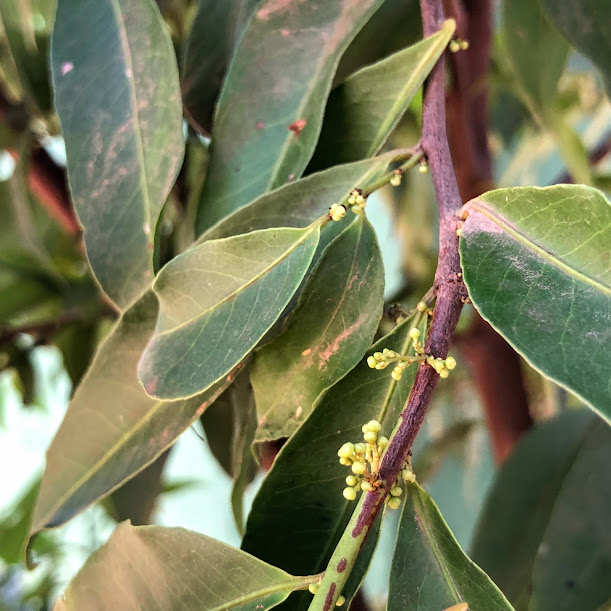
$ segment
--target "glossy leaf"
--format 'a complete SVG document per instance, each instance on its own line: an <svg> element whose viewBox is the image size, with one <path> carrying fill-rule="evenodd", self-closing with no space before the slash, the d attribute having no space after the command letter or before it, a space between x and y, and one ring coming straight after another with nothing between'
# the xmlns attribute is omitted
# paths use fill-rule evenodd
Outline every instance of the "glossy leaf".
<svg viewBox="0 0 611 611"><path fill-rule="evenodd" d="M256 401L258 422L257 441L289 437L308 417L322 393L340 379L357 364L371 344L382 314L384 286L384 270L374 230L361 215L328 246L315 270L311 273L284 333L256 352L251 377Z"/></svg>
<svg viewBox="0 0 611 611"><path fill-rule="evenodd" d="M56 109L61 120L68 162L68 175L76 212L83 226L87 254L93 271L104 290L119 307L124 308L148 288L153 278L153 238L159 216L178 171L183 154L182 113L175 55L170 39L156 5L152 0L59 0L52 45L52 70ZM92 23L96 34L92 37Z"/></svg>
<svg viewBox="0 0 611 611"><path fill-rule="evenodd" d="M375 155L386 141L438 59L445 50L455 30L455 20L447 20L437 33L372 65L361 69L333 90L327 103L323 125L315 154L308 167L309 172L340 163L355 161Z"/></svg>
<svg viewBox="0 0 611 611"><path fill-rule="evenodd" d="M312 574L324 570L333 550L356 505L345 500L341 494L350 471L338 463L337 450L345 441L357 441L362 438L361 425L370 419L378 416L391 388L394 388L383 422L382 434L390 434L410 391L415 373L415 367L408 368L399 383L393 382L390 369L379 371L368 368L364 358L351 372L328 391L311 415L281 450L253 502L242 547L263 560L295 574ZM409 319L379 341L366 354L386 348L404 352L411 342L407 334L413 323ZM311 598L292 603L291 610L307 608Z"/></svg>
<svg viewBox="0 0 611 611"><path fill-rule="evenodd" d="M417 484L408 485L407 496L400 523L390 578L388 611L401 611L414 608L442 610L465 601L470 611L512 611L511 606L500 591L485 573L469 559L459 545L442 516L437 506L427 492Z"/></svg>
<svg viewBox="0 0 611 611"><path fill-rule="evenodd" d="M185 398L204 391L226 374L251 351L279 317L300 284L310 264L319 240L320 223L316 222L304 229L281 228L265 230L221 240L207 241L178 256L161 270L153 287L160 304L160 313L154 336L144 352L139 367L139 377L149 395L166 399Z"/></svg>
<svg viewBox="0 0 611 611"><path fill-rule="evenodd" d="M214 109L229 62L233 54L235 45L254 10L258 0L200 0L198 11L193 22L185 50L185 57L181 82L183 101L189 121L194 128L205 134L210 134Z"/></svg>
<svg viewBox="0 0 611 611"><path fill-rule="evenodd" d="M607 359L611 349L611 206L602 193L586 186L559 185L545 188L526 187L496 190L484 194L466 205L469 215L463 228L460 248L465 282L475 307L535 368L581 397L606 418L611 419L611 381Z"/></svg>
<svg viewBox="0 0 611 611"><path fill-rule="evenodd" d="M556 94L558 81L564 70L569 50L568 44L564 38L548 20L541 7L540 0L503 0L503 22L502 31L504 38L504 50L512 66L515 75L530 105L538 112L548 112ZM545 62L536 59L545 57Z"/></svg>
<svg viewBox="0 0 611 611"><path fill-rule="evenodd" d="M611 562L611 540L608 527L608 500L611 493L611 482L606 467L611 459L611 432L608 425L586 411L565 412L551 421L540 424L522 439L500 471L483 511L475 538L472 556L491 576L516 606L535 610L552 609L557 610L606 608L605 603L611 599L608 573Z"/></svg>
<svg viewBox="0 0 611 611"><path fill-rule="evenodd" d="M199 238L198 243L213 239L224 238L256 230L278 227L303 227L325 214L333 203L345 200L355 187L364 188L373 181L380 178L389 170L392 160L396 153L391 152L376 158L350 164L341 165L286 185L260 197L222 220L208 230ZM333 223L322 232L321 243L331 241L330 235L335 236L337 231L345 225L339 223Z"/></svg>
<svg viewBox="0 0 611 611"><path fill-rule="evenodd" d="M145 394L137 378L136 371L138 360L153 331L157 312L156 300L149 291L125 313L100 347L91 367L77 390L60 427L47 453L47 462L33 519L32 533L64 523L91 504L109 493L149 464L174 442L176 438L196 420L229 382L233 374L213 387L204 395L189 400L169 403L152 399Z"/></svg>
<svg viewBox="0 0 611 611"><path fill-rule="evenodd" d="M134 527L126 521L118 526L107 543L92 556L70 584L65 594L55 605L56 611L79 611L83 609L106 608L124 609L136 607L162 611L171 611L181 609L197 609L203 611L219 611L231 609L242 611L270 609L286 598L289 593L312 582L312 578L294 577L239 550L209 537L180 528L167 528L155 526Z"/></svg>
<svg viewBox="0 0 611 611"><path fill-rule="evenodd" d="M609 35L611 28L611 17L607 0L563 0L559 2L555 0L540 0L547 15L553 23L576 48L591 59L601 72L605 80L608 92L611 92L611 64L609 60L611 56L611 41Z"/></svg>
<svg viewBox="0 0 611 611"><path fill-rule="evenodd" d="M320 130L324 108L339 58L353 37L382 2L378 0L316 0L294 3L263 0L246 29L234 56L222 90L214 123L211 156L207 177L198 211L197 232L200 233L220 219L262 194L297 178L302 174L313 152Z"/></svg>

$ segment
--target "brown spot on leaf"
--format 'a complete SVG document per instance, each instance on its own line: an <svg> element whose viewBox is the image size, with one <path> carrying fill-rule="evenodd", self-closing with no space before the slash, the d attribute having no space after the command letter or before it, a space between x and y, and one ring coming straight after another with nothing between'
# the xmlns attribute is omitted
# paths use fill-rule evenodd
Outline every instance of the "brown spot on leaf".
<svg viewBox="0 0 611 611"><path fill-rule="evenodd" d="M341 573L346 569L347 565L347 560L346 558L342 558L339 563L337 567L337 572L340 573Z"/></svg>
<svg viewBox="0 0 611 611"><path fill-rule="evenodd" d="M293 132L296 138L298 137L305 127L307 123L305 119L299 119L294 122L290 125L288 127L289 130Z"/></svg>

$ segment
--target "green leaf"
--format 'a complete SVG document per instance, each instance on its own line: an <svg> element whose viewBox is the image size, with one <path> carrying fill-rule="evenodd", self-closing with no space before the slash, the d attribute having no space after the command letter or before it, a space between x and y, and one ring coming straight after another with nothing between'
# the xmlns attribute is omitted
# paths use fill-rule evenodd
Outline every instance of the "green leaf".
<svg viewBox="0 0 611 611"><path fill-rule="evenodd" d="M33 511L40 484L40 480L36 479L22 495L12 508L10 512L0 517L0 559L7 564L19 564L23 557L23 551L27 542L29 529Z"/></svg>
<svg viewBox="0 0 611 611"><path fill-rule="evenodd" d="M549 22L541 7L540 0L504 0L502 33L504 38L504 49L512 66L514 74L531 108L539 113L544 114L550 109L556 94L558 81L564 70L569 48L565 39Z"/></svg>
<svg viewBox="0 0 611 611"><path fill-rule="evenodd" d="M361 359L365 351L371 344L382 314L384 286L384 270L374 230L364 216L360 216L341 233L327 248L300 295L300 299L284 333L258 351L255 356L251 376L256 401L258 422L257 441L289 437L308 417L321 394L349 372Z"/></svg>
<svg viewBox="0 0 611 611"><path fill-rule="evenodd" d="M205 390L227 373L252 350L279 317L300 284L308 269L318 243L321 223L316 222L304 229L283 228L264 230L220 240L207 241L178 256L161 270L153 286L160 303L159 320L153 337L142 357L139 367L139 377L149 395L166 399L188 398Z"/></svg>
<svg viewBox="0 0 611 611"><path fill-rule="evenodd" d="M314 578L294 577L243 552L209 537L180 528L167 528L155 526L134 527L125 522L118 526L107 543L92 556L70 584L64 596L55 606L56 611L80 611L84 609L124 609L137 607L149 610L169 611L181 609L197 609L203 611L220 611L231 609L238 611L265 610L273 607L286 598L291 591L308 586Z"/></svg>
<svg viewBox="0 0 611 611"><path fill-rule="evenodd" d="M153 240L159 216L177 174L183 154L182 115L176 60L171 41L156 5L152 0L59 0L52 46L52 69L56 108L60 118L66 145L69 181L77 214L84 228L84 239L90 264L102 288L120 308L125 308L149 287L153 277Z"/></svg>
<svg viewBox="0 0 611 611"><path fill-rule="evenodd" d="M295 574L312 574L324 570L336 544L350 518L355 505L345 500L342 493L349 470L339 464L337 451L345 441L357 441L362 438L361 425L371 419L378 417L383 406L387 404L382 432L388 436L392 430L411 389L415 373L415 367L408 368L398 384L391 377L391 368L379 371L369 368L364 358L351 372L328 391L311 415L280 451L253 502L242 547L263 560ZM405 353L411 342L408 333L414 321L408 319L374 345L368 353L386 348ZM290 607L291 611L307 607L312 598L296 603Z"/></svg>
<svg viewBox="0 0 611 611"><path fill-rule="evenodd" d="M606 83L607 91L611 96L611 64L609 60L611 56L611 41L609 35L611 28L611 17L607 0L563 0L559 2L555 0L540 0L547 15L555 25L578 50L591 59L601 72Z"/></svg>
<svg viewBox="0 0 611 611"><path fill-rule="evenodd" d="M608 527L608 500L611 494L611 483L607 470L611 455L611 431L607 425L585 410L565 412L551 421L540 424L522 438L499 473L481 516L473 547L473 558L487 571L512 602L521 608L536 610L550 609L559 610L601 608L611 597L608 574L611 563L611 538Z"/></svg>
<svg viewBox="0 0 611 611"><path fill-rule="evenodd" d="M201 0L186 44L185 57L181 80L183 103L187 112L186 116L193 127L204 134L211 134L214 109L223 80L236 43L243 31L248 19L252 14L258 0Z"/></svg>
<svg viewBox="0 0 611 611"><path fill-rule="evenodd" d="M327 103L323 125L315 154L308 167L308 173L339 163L354 161L375 155L386 141L426 78L445 49L455 30L455 20L447 20L437 33L372 65L359 70L332 91Z"/></svg>
<svg viewBox="0 0 611 611"><path fill-rule="evenodd" d="M91 367L77 390L60 427L47 453L47 462L33 519L32 533L65 523L82 510L107 494L155 460L196 419L234 377L233 373L213 387L204 395L187 401L161 402L147 396L139 383L136 372L138 360L152 333L157 313L156 300L148 291L140 300L127 310L101 345Z"/></svg>
<svg viewBox="0 0 611 611"><path fill-rule="evenodd" d="M353 37L380 5L383 0L316 0L294 3L263 0L246 30L234 56L222 90L214 123L210 164L200 203L196 225L198 234L220 219L262 194L297 178L302 174L314 150L320 130L324 108L339 58Z"/></svg>
<svg viewBox="0 0 611 611"><path fill-rule="evenodd" d="M407 496L401 518L390 578L388 611L401 611L418 608L436 610L441 610L461 602L466 602L470 611L511 611L511 606L500 591L485 573L469 559L459 545L433 500L418 484L408 485Z"/></svg>
<svg viewBox="0 0 611 611"><path fill-rule="evenodd" d="M469 215L463 227L460 249L465 281L475 307L536 369L576 394L607 419L611 419L611 381L607 359L611 351L611 205L599 191L585 186L560 185L546 188L526 187L501 189L484 194L465 205Z"/></svg>
<svg viewBox="0 0 611 611"><path fill-rule="evenodd" d="M201 243L207 240L223 238L252 231L274 227L302 227L309 224L327 212L332 203L344 201L355 187L365 189L366 185L380 178L387 172L396 153L391 152L375 158L334 167L286 185L260 197L226 217L201 235L197 243ZM331 241L330 233L334 238L333 226L344 227L339 223L334 223L324 229L321 238L321 243Z"/></svg>

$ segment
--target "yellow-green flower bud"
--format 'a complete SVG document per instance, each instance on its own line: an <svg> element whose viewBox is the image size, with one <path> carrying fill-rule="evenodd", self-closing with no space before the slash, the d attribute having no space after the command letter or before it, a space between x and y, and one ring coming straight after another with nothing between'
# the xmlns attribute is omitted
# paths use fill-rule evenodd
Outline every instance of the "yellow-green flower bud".
<svg viewBox="0 0 611 611"><path fill-rule="evenodd" d="M345 597L342 595L340 595L335 605L339 607L344 605L346 601Z"/></svg>
<svg viewBox="0 0 611 611"><path fill-rule="evenodd" d="M377 439L377 433L376 433L372 431L366 431L368 432L364 433L364 438L366 442L371 443L375 443Z"/></svg>
<svg viewBox="0 0 611 611"><path fill-rule="evenodd" d="M308 587L309 592L314 595L317 593L320 587L320 584L318 583L310 583Z"/></svg>
<svg viewBox="0 0 611 611"><path fill-rule="evenodd" d="M355 500L356 496L356 492L353 487L346 487L343 491L343 495L347 500L351 501Z"/></svg>
<svg viewBox="0 0 611 611"><path fill-rule="evenodd" d="M360 442L355 444L355 452L358 453L364 453L367 449L367 445L364 443Z"/></svg>
<svg viewBox="0 0 611 611"><path fill-rule="evenodd" d="M352 468L353 473L357 475L361 475L365 473L366 469L366 463L362 461L357 461L353 463Z"/></svg>
<svg viewBox="0 0 611 611"><path fill-rule="evenodd" d="M353 456L355 452L355 445L350 442L345 442L340 448L337 453L340 458L348 458Z"/></svg>
<svg viewBox="0 0 611 611"><path fill-rule="evenodd" d="M390 181L389 181L392 186L399 186L401 183L401 175L399 174L394 174L390 179Z"/></svg>
<svg viewBox="0 0 611 611"><path fill-rule="evenodd" d="M373 355L376 360L379 361L383 359L383 355L382 352L375 352Z"/></svg>
<svg viewBox="0 0 611 611"><path fill-rule="evenodd" d="M428 165L425 163L421 163L419 166L419 171L421 174L425 174L428 173Z"/></svg>
<svg viewBox="0 0 611 611"><path fill-rule="evenodd" d="M466 40L461 40L459 43L460 50L466 51L469 47L469 42Z"/></svg>
<svg viewBox="0 0 611 611"><path fill-rule="evenodd" d="M401 472L401 476L404 482L409 483L413 483L417 480L416 479L415 475L410 468L404 468Z"/></svg>
<svg viewBox="0 0 611 611"><path fill-rule="evenodd" d="M419 312L424 312L427 310L427 306L425 302L423 301L419 301L416 307Z"/></svg>
<svg viewBox="0 0 611 611"><path fill-rule="evenodd" d="M409 336L414 340L416 340L418 339L420 335L420 331L416 328L415 327L411 328L409 332Z"/></svg>
<svg viewBox="0 0 611 611"><path fill-rule="evenodd" d="M398 366L393 369L391 376L394 380L398 381L402 378L403 368L402 368Z"/></svg>
<svg viewBox="0 0 611 611"><path fill-rule="evenodd" d="M378 439L378 448L381 450L385 449L388 446L389 442L388 438L384 436L380 436Z"/></svg>
<svg viewBox="0 0 611 611"><path fill-rule="evenodd" d="M387 367L388 363L383 361L382 362L378 362L375 367L375 369L380 370L384 369Z"/></svg>
<svg viewBox="0 0 611 611"><path fill-rule="evenodd" d="M457 53L460 49L460 43L456 40L451 40L449 44L449 49L451 53Z"/></svg>
<svg viewBox="0 0 611 611"><path fill-rule="evenodd" d="M367 491L371 490L372 486L368 481L362 481L361 484L361 488L363 491Z"/></svg>
<svg viewBox="0 0 611 611"><path fill-rule="evenodd" d="M340 464L347 466L349 466L351 463L352 462L348 459L341 457L339 460Z"/></svg>
<svg viewBox="0 0 611 611"><path fill-rule="evenodd" d="M453 370L456 366L456 361L453 357L449 356L445 361L445 365L448 370Z"/></svg>
<svg viewBox="0 0 611 611"><path fill-rule="evenodd" d="M449 372L446 368L438 370L439 376L444 379L449 377Z"/></svg>
<svg viewBox="0 0 611 611"><path fill-rule="evenodd" d="M402 488L399 486L393 486L390 490L390 495L394 497L398 497L402 495Z"/></svg>
<svg viewBox="0 0 611 611"><path fill-rule="evenodd" d="M347 485L353 487L357 484L358 480L357 479L354 475L348 475L345 480Z"/></svg>
<svg viewBox="0 0 611 611"><path fill-rule="evenodd" d="M377 362L374 356L372 355L367 358L367 363L370 368L376 368Z"/></svg>
<svg viewBox="0 0 611 611"><path fill-rule="evenodd" d="M376 433L380 431L382 427L380 422L376 420L370 420L367 424L368 430Z"/></svg>
<svg viewBox="0 0 611 611"><path fill-rule="evenodd" d="M401 499L398 497L391 497L388 501L388 507L391 509L395 510L400 508L401 504Z"/></svg>

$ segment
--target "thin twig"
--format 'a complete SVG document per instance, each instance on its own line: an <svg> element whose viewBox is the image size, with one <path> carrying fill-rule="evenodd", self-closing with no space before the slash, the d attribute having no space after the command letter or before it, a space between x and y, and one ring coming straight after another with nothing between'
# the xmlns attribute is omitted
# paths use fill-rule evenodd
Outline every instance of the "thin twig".
<svg viewBox="0 0 611 611"><path fill-rule="evenodd" d="M466 295L461 273L458 245L456 213L462 204L454 171L446 132L445 97L445 59L441 57L427 80L423 104L423 125L421 145L431 170L439 211L439 257L435 280L436 304L425 346L426 353L445 358L463 305L461 298ZM339 558L343 551L352 558L364 542L368 531L383 506L384 501L410 451L423 420L439 377L435 370L426 363L419 367L413 387L397 428L381 462L379 476L381 487L366 493L332 557L310 609L329 611L336 603L351 567L346 565L349 558ZM424 36L429 36L439 30L445 20L441 0L420 0Z"/></svg>

